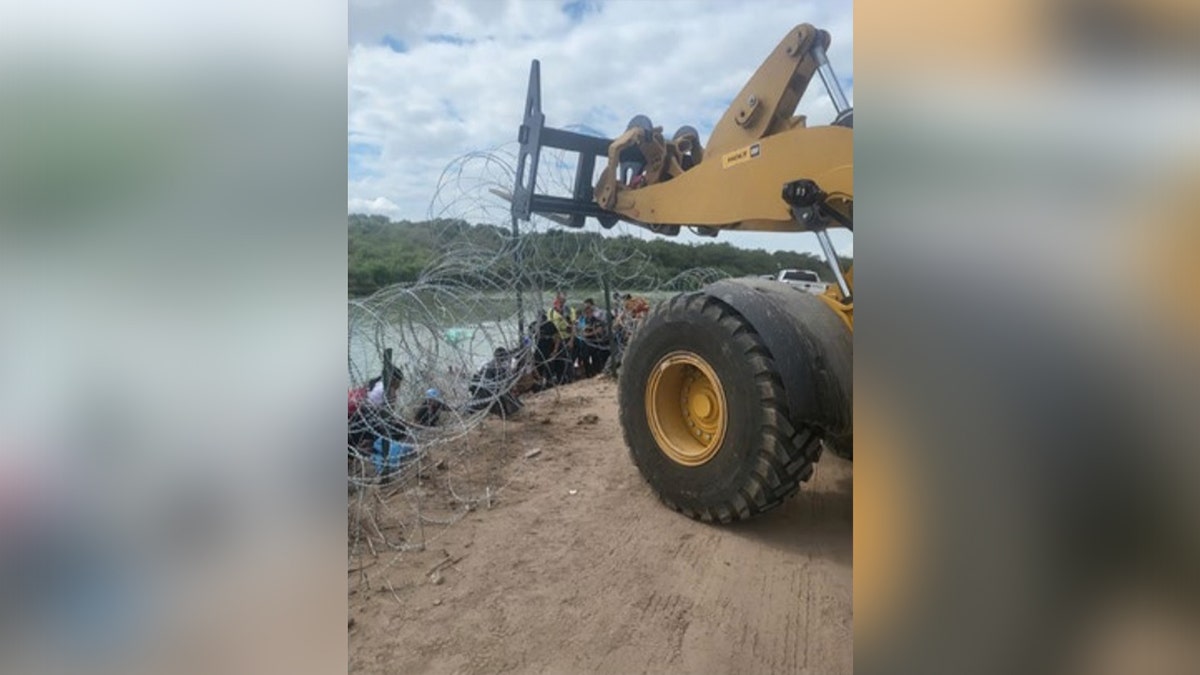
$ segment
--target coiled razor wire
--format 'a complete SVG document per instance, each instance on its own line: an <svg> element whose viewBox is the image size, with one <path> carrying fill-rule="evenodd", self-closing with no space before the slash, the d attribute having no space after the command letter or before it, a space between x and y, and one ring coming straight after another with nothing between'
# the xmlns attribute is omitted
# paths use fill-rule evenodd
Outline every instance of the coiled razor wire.
<svg viewBox="0 0 1200 675"><path fill-rule="evenodd" d="M599 309L619 313L621 301L613 293L637 295L653 304L680 292L693 291L729 275L712 268L693 269L668 279L656 278L649 258L611 235L632 235L634 226L619 223L603 236L587 236L600 228L577 231L538 215L513 229L507 194L514 182L515 145L458 157L443 170L429 208L429 219L442 223L441 254L424 269L415 283L394 285L349 302L348 386L360 388L383 371L385 349L402 375L395 401L383 413L398 418L410 429L406 439L385 432L381 445L386 452L389 442L405 442L407 453L394 472L383 478L363 449L348 446L350 566L370 585L361 556L394 556L371 574L387 570L402 552L424 549L472 509L491 506L513 479L512 462L526 451L510 433L506 419L490 415L487 409L520 384L536 378L536 327L558 292L565 292L570 307L591 296ZM570 195L575 166L561 151L544 150L536 188L543 194ZM508 373L481 390L471 385L499 347L510 351ZM419 426L413 413L429 389L437 389L445 406L436 426ZM593 347L612 348L611 366L639 324L625 316L620 342L591 343ZM483 439L475 432L486 423L491 435ZM550 389L551 395L562 396L561 386Z"/></svg>

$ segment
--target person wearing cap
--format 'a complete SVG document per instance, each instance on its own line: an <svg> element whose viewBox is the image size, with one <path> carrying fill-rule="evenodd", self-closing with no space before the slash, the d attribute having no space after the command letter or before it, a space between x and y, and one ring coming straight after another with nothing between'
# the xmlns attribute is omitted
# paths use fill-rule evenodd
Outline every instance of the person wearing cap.
<svg viewBox="0 0 1200 675"><path fill-rule="evenodd" d="M417 408L414 416L417 424L426 427L432 427L437 426L440 420L440 416L446 405L442 400L440 391L435 388L431 388L426 391L424 400Z"/></svg>

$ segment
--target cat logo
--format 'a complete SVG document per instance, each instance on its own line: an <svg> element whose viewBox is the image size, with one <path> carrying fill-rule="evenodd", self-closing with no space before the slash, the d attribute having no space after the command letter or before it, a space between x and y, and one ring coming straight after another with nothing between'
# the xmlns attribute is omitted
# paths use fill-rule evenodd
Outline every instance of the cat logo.
<svg viewBox="0 0 1200 675"><path fill-rule="evenodd" d="M759 157L761 151L760 144L756 143L748 147L725 154L722 158L723 168L727 169L742 163Z"/></svg>

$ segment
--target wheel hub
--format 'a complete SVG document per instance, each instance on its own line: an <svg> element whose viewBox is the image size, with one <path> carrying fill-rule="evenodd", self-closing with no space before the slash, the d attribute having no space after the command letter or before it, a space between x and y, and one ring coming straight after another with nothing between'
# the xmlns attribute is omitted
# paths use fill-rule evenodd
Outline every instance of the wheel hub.
<svg viewBox="0 0 1200 675"><path fill-rule="evenodd" d="M646 390L646 413L650 429L661 451L673 461L684 466L699 466L711 460L721 446L727 427L726 400L721 383L712 367L701 356L689 351L677 351L664 356L651 371Z"/></svg>

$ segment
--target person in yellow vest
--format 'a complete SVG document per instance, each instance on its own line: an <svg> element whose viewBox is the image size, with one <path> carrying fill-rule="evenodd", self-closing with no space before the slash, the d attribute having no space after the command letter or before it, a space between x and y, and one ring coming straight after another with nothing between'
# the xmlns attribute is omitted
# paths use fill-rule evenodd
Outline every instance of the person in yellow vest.
<svg viewBox="0 0 1200 675"><path fill-rule="evenodd" d="M556 383L564 384L573 380L574 371L573 366L576 356L574 345L575 324L577 320L577 314L575 310L567 306L565 294L560 291L556 295L551 309L548 313L548 318L555 326L560 347L556 357L553 370Z"/></svg>

